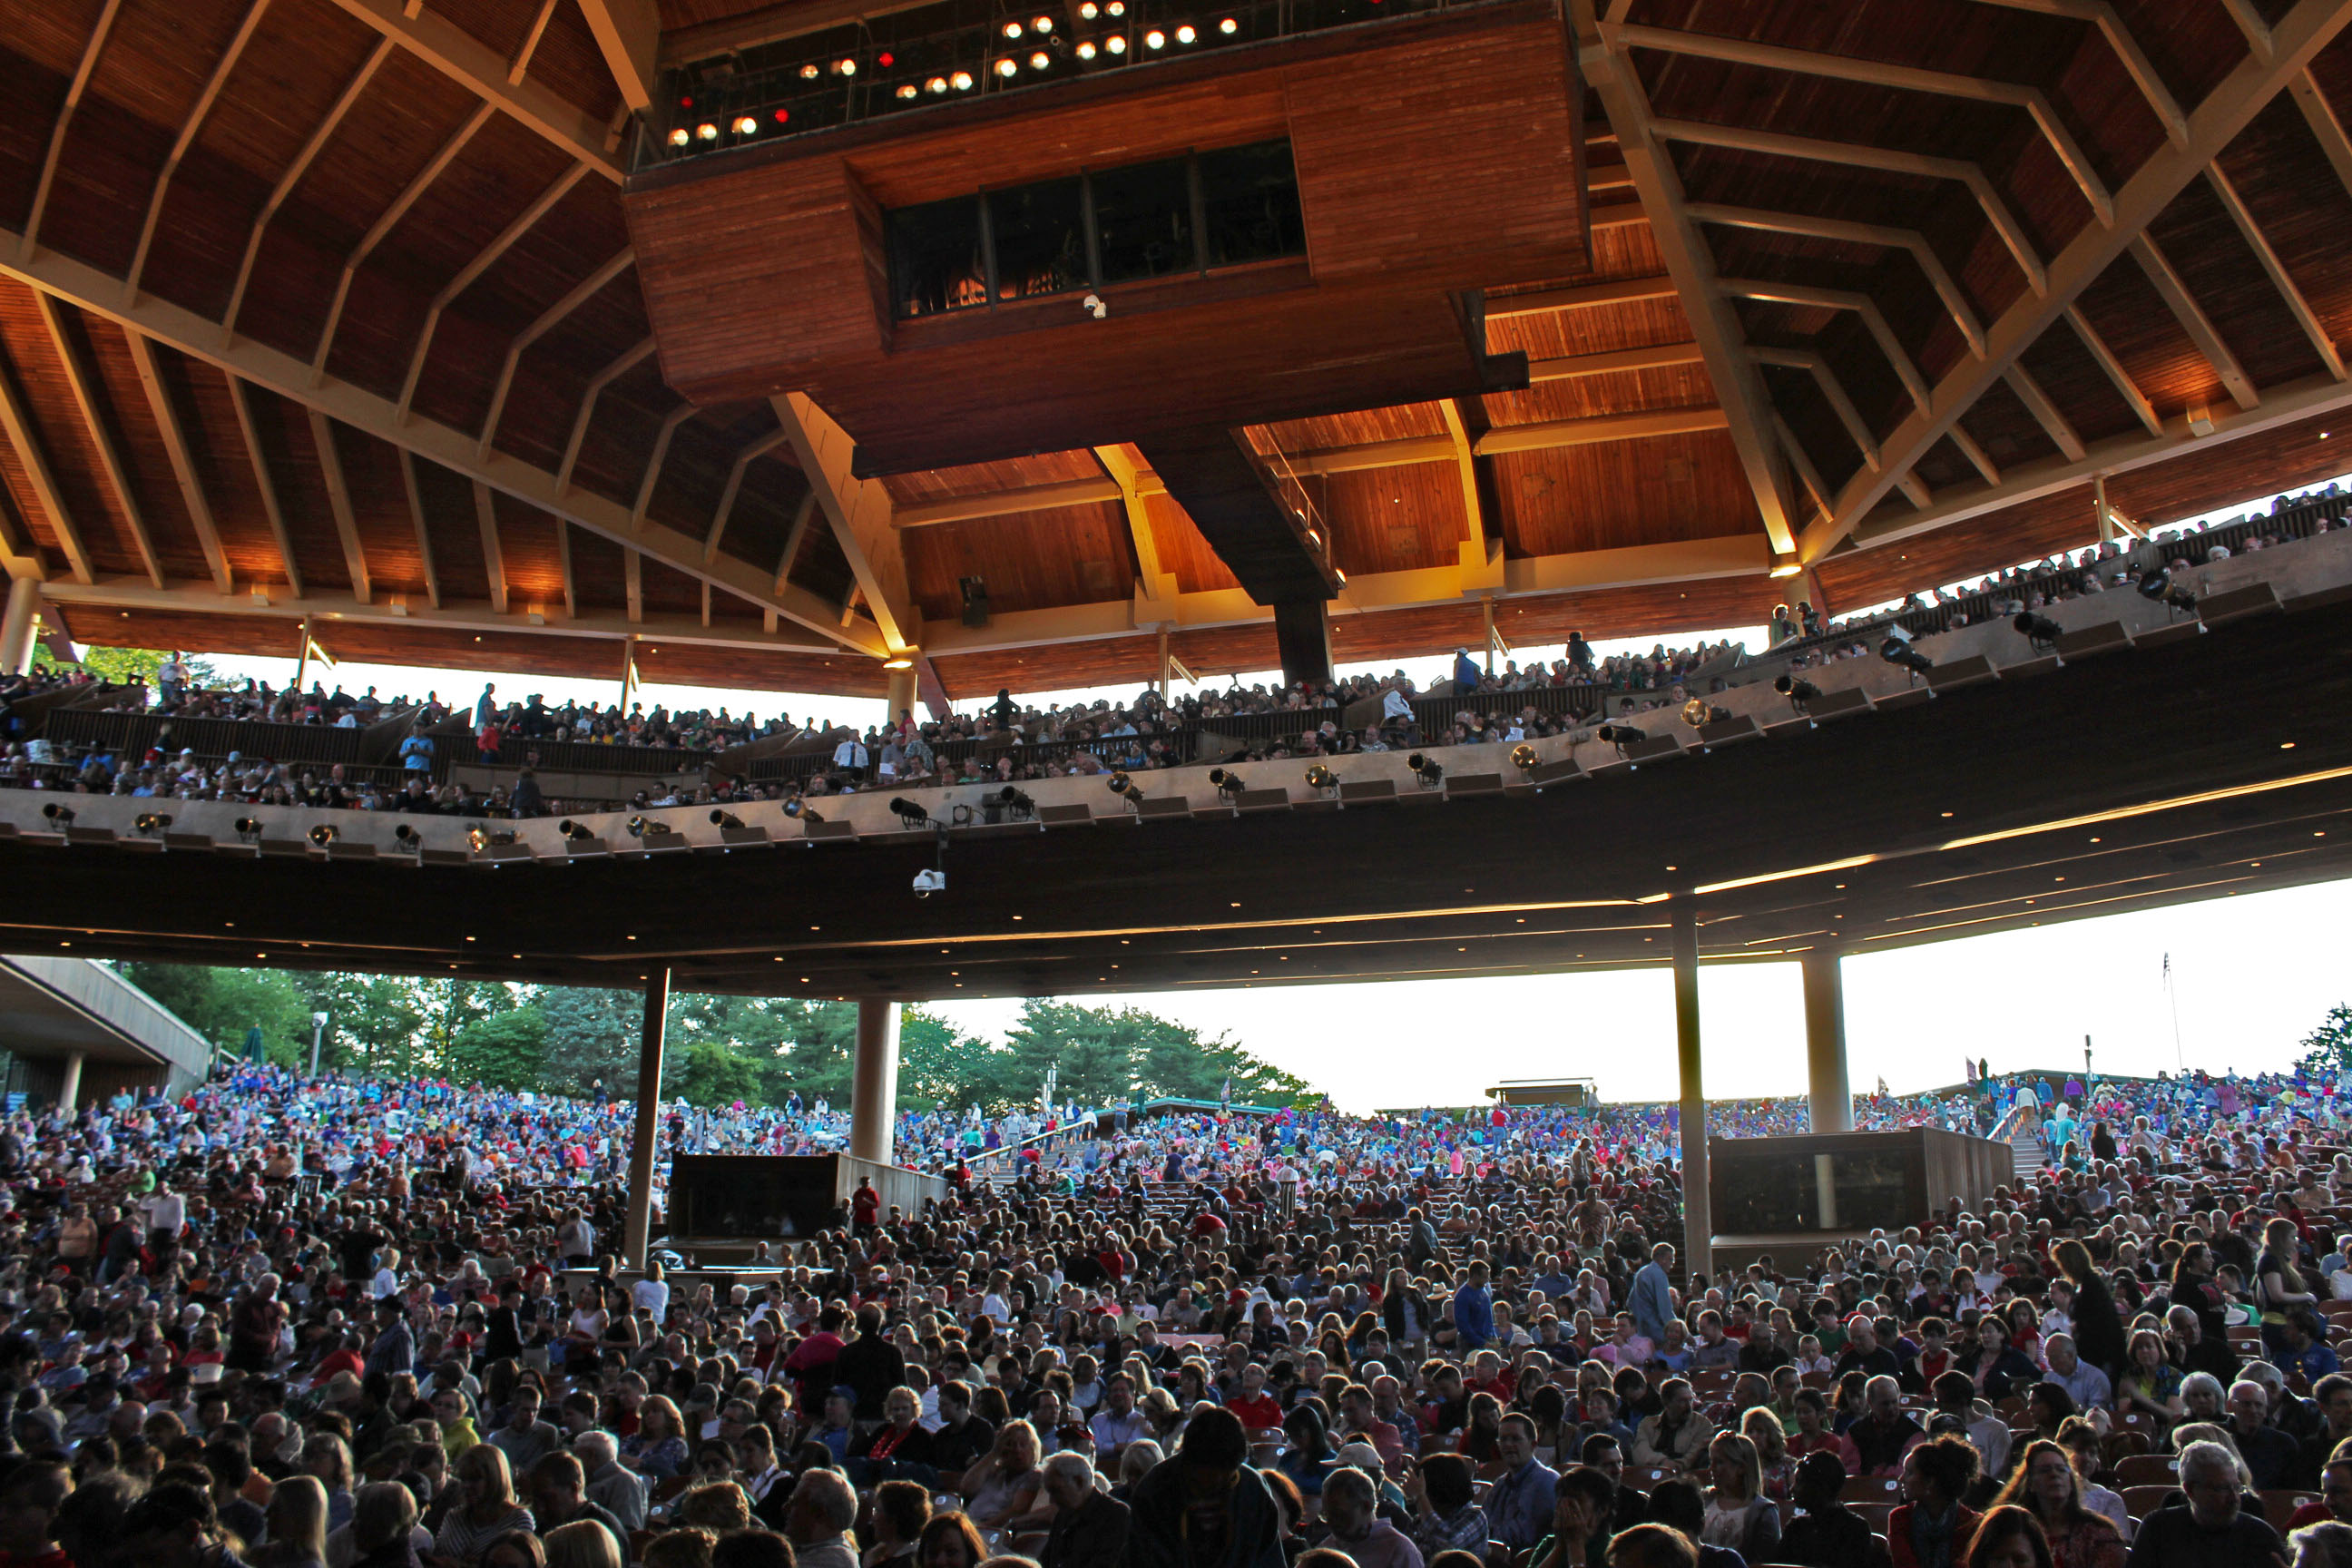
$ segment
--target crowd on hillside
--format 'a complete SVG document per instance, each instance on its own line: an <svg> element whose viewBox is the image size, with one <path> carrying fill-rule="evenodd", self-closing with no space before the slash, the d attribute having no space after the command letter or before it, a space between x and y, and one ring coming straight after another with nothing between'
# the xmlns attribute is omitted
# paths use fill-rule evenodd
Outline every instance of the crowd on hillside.
<svg viewBox="0 0 2352 1568"><path fill-rule="evenodd" d="M1863 1098L1865 1125L2015 1112L2134 1125L2111 1155L2075 1153L1973 1211L1706 1277L1678 1266L1679 1182L1659 1107L1532 1108L1349 1117L1332 1111L908 1113L898 1126L914 1155L952 1173L948 1198L905 1212L862 1189L814 1239L745 1238L773 1266L711 1277L670 1254L641 1274L614 1266L626 1110L434 1083L314 1080L244 1064L186 1095L11 1113L0 1126L0 1379L13 1391L0 1459L0 1554L30 1568L2185 1568L2284 1562L2336 1568L2352 1532L2352 1381L2336 1371L2324 1303L2352 1296L2352 1161L2335 1146L2336 1085L2291 1079L2075 1081L1982 1075L1941 1096ZM800 1104L666 1109L666 1147L803 1149L838 1136L837 1110ZM1719 1131L1784 1131L1788 1101L1711 1106Z"/></svg>

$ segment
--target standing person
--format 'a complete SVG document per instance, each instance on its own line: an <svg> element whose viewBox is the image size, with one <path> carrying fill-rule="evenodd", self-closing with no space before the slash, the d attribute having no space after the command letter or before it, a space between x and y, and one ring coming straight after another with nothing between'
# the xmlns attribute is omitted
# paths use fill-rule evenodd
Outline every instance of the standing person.
<svg viewBox="0 0 2352 1568"><path fill-rule="evenodd" d="M2287 1327L2291 1314L2299 1310L2316 1311L2318 1299L2308 1288L2295 1264L2299 1237L2295 1220L2283 1217L2271 1220L2263 1230L2263 1247L2254 1269L2255 1302L2261 1313L2261 1334L2267 1359L2276 1365L2292 1365L2294 1357L2288 1342Z"/></svg>
<svg viewBox="0 0 2352 1568"><path fill-rule="evenodd" d="M1663 1342L1668 1324L1679 1319L1674 1303L1670 1274L1676 1255L1671 1244L1660 1243L1653 1249L1650 1261L1636 1272L1625 1303L1642 1334L1654 1343Z"/></svg>
<svg viewBox="0 0 2352 1568"><path fill-rule="evenodd" d="M2083 1243L2069 1237L2053 1247L2053 1258L2074 1290L2073 1339L2080 1360L2115 1377L2123 1368L2127 1355L2122 1320L2111 1291Z"/></svg>
<svg viewBox="0 0 2352 1568"><path fill-rule="evenodd" d="M1248 1437L1235 1415L1213 1406L1197 1412L1188 1423L1176 1456L1148 1471L1134 1488L1129 1568L1286 1568L1282 1516L1271 1489L1247 1464Z"/></svg>
<svg viewBox="0 0 2352 1568"><path fill-rule="evenodd" d="M256 1279L231 1312L229 1349L226 1363L230 1370L252 1373L267 1373L274 1364L282 1331L288 1321L288 1309L278 1298L279 1277L267 1272Z"/></svg>

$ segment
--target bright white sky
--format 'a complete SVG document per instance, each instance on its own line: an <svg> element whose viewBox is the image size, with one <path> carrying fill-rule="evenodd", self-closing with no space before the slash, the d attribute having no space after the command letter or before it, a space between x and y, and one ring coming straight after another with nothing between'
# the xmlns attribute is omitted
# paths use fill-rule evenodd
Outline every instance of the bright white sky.
<svg viewBox="0 0 2352 1568"><path fill-rule="evenodd" d="M2091 1036L2099 1070L2149 1075L2177 1065L2254 1072L2287 1068L2329 1008L2352 998L2336 934L2352 924L2352 882L2341 882L1852 957L1844 964L1850 1070L1855 1088L1908 1092L1960 1081L1964 1056L1990 1056L1994 1070L2080 1067L2084 1036ZM1661 969L1594 975L1283 987L1133 995L1130 1004L1234 1041L1330 1093L1342 1109L1475 1103L1501 1079L1590 1076L1607 1100L1657 1100L1677 1094L1670 976ZM1701 1004L1709 1096L1801 1095L1805 1088L1801 980L1795 963L1727 965L1702 970ZM614 701L618 683L347 663L327 683L470 704L491 679L503 697ZM643 702L871 725L883 720L881 701L648 684L638 691ZM1006 999L939 1004L934 1011L971 1035L1000 1040L1021 1005ZM294 673L290 659L212 658L225 675L284 684ZM1132 697L1134 688L1020 695L1035 703ZM1403 660L1402 667L1423 687L1449 673L1450 658ZM2161 965L2169 952L2178 1000L2179 1047ZM1762 627L1707 632L1761 649ZM1597 654L1648 650L1656 639L1595 645ZM1515 650L1522 663L1562 655L1554 646ZM1270 670L1243 676L1248 685L1278 678ZM1475 1050L1442 1048L1466 1037Z"/></svg>

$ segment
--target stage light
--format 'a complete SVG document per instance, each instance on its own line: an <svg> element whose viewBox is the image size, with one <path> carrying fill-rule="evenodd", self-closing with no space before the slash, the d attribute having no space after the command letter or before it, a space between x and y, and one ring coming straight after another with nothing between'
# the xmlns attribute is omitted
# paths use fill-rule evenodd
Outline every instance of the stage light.
<svg viewBox="0 0 2352 1568"><path fill-rule="evenodd" d="M1077 46L1076 53L1080 60L1090 60L1096 58L1097 51L1096 46L1090 41L1084 41Z"/></svg>
<svg viewBox="0 0 2352 1568"><path fill-rule="evenodd" d="M877 55L877 62L879 67L886 68L895 66L895 55L888 51L882 51Z"/></svg>
<svg viewBox="0 0 2352 1568"><path fill-rule="evenodd" d="M152 837L169 829L173 821L172 816L152 813L142 813L134 820L134 826L140 833Z"/></svg>
<svg viewBox="0 0 2352 1568"><path fill-rule="evenodd" d="M1099 14L1097 5L1091 0L1086 0L1078 8L1078 14L1084 20L1094 20Z"/></svg>
<svg viewBox="0 0 2352 1568"><path fill-rule="evenodd" d="M1017 816L1031 817L1034 813L1034 800L1008 784L994 797L995 804Z"/></svg>
<svg viewBox="0 0 2352 1568"><path fill-rule="evenodd" d="M2137 582L2137 590L2144 598L2165 603L2168 607L2194 613L2198 603L2196 594L2187 589L2174 584L2169 568L2158 565L2142 574Z"/></svg>
<svg viewBox="0 0 2352 1568"><path fill-rule="evenodd" d="M593 840L596 837L596 831L583 822L566 819L559 823L559 831L565 839L575 843Z"/></svg>
<svg viewBox="0 0 2352 1568"><path fill-rule="evenodd" d="M1224 17L1219 24L1219 31L1228 37L1237 34L1239 29L1237 19L1231 17Z"/></svg>
<svg viewBox="0 0 2352 1568"><path fill-rule="evenodd" d="M1161 30L1155 28L1147 32L1144 38L1147 47L1154 50L1163 48L1166 43L1166 36Z"/></svg>
<svg viewBox="0 0 2352 1568"><path fill-rule="evenodd" d="M682 96L678 101L679 107L689 110L694 107L694 99L690 96Z"/></svg>
<svg viewBox="0 0 2352 1568"><path fill-rule="evenodd" d="M486 831L478 826L468 831L467 838L470 847L477 854L488 846L488 837Z"/></svg>
<svg viewBox="0 0 2352 1568"><path fill-rule="evenodd" d="M2054 650L2054 644L2063 630L2054 621L2029 611L2020 611L2012 622L2015 630L2025 637L2035 650Z"/></svg>
<svg viewBox="0 0 2352 1568"><path fill-rule="evenodd" d="M1183 45L1189 45L1194 42L1197 37L1196 30L1189 24L1178 26L1175 35L1177 42Z"/></svg>
<svg viewBox="0 0 2352 1568"><path fill-rule="evenodd" d="M404 852L415 853L421 851L422 846L421 835L413 826L403 823L395 826L394 833L396 845Z"/></svg>
<svg viewBox="0 0 2352 1568"><path fill-rule="evenodd" d="M325 849L340 839L340 830L331 825L321 823L311 827L307 836L310 844L317 848Z"/></svg>
<svg viewBox="0 0 2352 1568"><path fill-rule="evenodd" d="M1890 626L1888 637L1882 644L1878 653L1885 661L1905 668L1913 675L1928 671L1934 668L1934 661L1913 647L1908 634L1898 626Z"/></svg>
<svg viewBox="0 0 2352 1568"><path fill-rule="evenodd" d="M1789 698L1792 710L1801 714L1809 712L1806 704L1822 695L1818 686L1790 673L1783 673L1774 680L1774 689Z"/></svg>
<svg viewBox="0 0 2352 1568"><path fill-rule="evenodd" d="M631 838L641 838L648 831L654 829L655 826L640 815L628 819L625 826L625 830Z"/></svg>
<svg viewBox="0 0 2352 1568"><path fill-rule="evenodd" d="M1124 772L1113 773L1108 781L1108 786L1112 793L1124 798L1131 805L1139 803L1145 797L1144 792L1133 784Z"/></svg>
<svg viewBox="0 0 2352 1568"><path fill-rule="evenodd" d="M696 135L704 142L714 142L719 136L719 127L713 122L705 122L698 126Z"/></svg>
<svg viewBox="0 0 2352 1568"><path fill-rule="evenodd" d="M896 91L896 96L901 100L913 100L919 96L919 89L913 84L909 83L901 85Z"/></svg>
<svg viewBox="0 0 2352 1568"><path fill-rule="evenodd" d="M242 843L250 844L257 842L263 832L263 825L259 820L250 817L237 818L233 826Z"/></svg>
<svg viewBox="0 0 2352 1568"><path fill-rule="evenodd" d="M1207 779L1221 795L1228 797L1236 796L1247 787L1240 776L1228 770L1221 768L1212 768L1207 774Z"/></svg>
<svg viewBox="0 0 2352 1568"><path fill-rule="evenodd" d="M1646 739L1646 732L1636 727L1623 724L1609 725L1603 724L1595 731L1597 738L1614 746L1621 757L1625 756L1632 748Z"/></svg>
<svg viewBox="0 0 2352 1568"><path fill-rule="evenodd" d="M709 820L711 825L729 829L741 828L744 825L738 816L721 809L713 809L709 815Z"/></svg>
<svg viewBox="0 0 2352 1568"><path fill-rule="evenodd" d="M1003 36L1009 39L1018 39L1024 35L1024 26L1018 20L1009 20L1003 25Z"/></svg>
<svg viewBox="0 0 2352 1568"><path fill-rule="evenodd" d="M790 113L788 110L779 108L774 112L773 119L780 124L787 123L790 119Z"/></svg>
<svg viewBox="0 0 2352 1568"><path fill-rule="evenodd" d="M1028 63L1033 69L1041 71L1048 68L1052 63L1050 56L1045 52L1041 50L1032 54Z"/></svg>
<svg viewBox="0 0 2352 1568"><path fill-rule="evenodd" d="M855 77L858 68L856 60L852 58L845 58L837 62L835 68L838 73L845 77Z"/></svg>
<svg viewBox="0 0 2352 1568"><path fill-rule="evenodd" d="M1537 750L1530 744L1521 743L1515 746L1510 753L1510 762L1524 772L1530 772L1538 765L1539 758Z"/></svg>
<svg viewBox="0 0 2352 1568"><path fill-rule="evenodd" d="M1032 25L1034 31L1041 34L1051 34L1055 28L1054 19L1048 16L1040 15L1034 17Z"/></svg>
<svg viewBox="0 0 2352 1568"><path fill-rule="evenodd" d="M808 806L800 799L794 798L784 803L782 809L785 816L808 824L820 825L826 819L813 808Z"/></svg>
<svg viewBox="0 0 2352 1568"><path fill-rule="evenodd" d="M734 132L740 136L749 136L756 134L760 128L756 118L746 114L734 121Z"/></svg>
<svg viewBox="0 0 2352 1568"><path fill-rule="evenodd" d="M1306 781L1311 788L1327 795L1337 789L1339 782L1335 774L1325 765L1318 763L1310 766L1305 775Z"/></svg>
<svg viewBox="0 0 2352 1568"><path fill-rule="evenodd" d="M916 829L930 826L931 818L924 806L901 797L893 797L887 803L889 809L898 816L904 828Z"/></svg>
<svg viewBox="0 0 2352 1568"><path fill-rule="evenodd" d="M1123 0L1109 0L1105 8L1105 15L1113 18L1122 17L1126 13L1126 5Z"/></svg>
<svg viewBox="0 0 2352 1568"><path fill-rule="evenodd" d="M41 814L47 820L62 827L68 826L75 820L75 814L73 810L60 804L51 803L43 806Z"/></svg>
<svg viewBox="0 0 2352 1568"><path fill-rule="evenodd" d="M690 133L685 128L681 127L672 131L667 139L668 144L674 147L684 147L689 145L691 141Z"/></svg>
<svg viewBox="0 0 2352 1568"><path fill-rule="evenodd" d="M974 85L974 79L969 72L956 71L949 79L956 91L969 91Z"/></svg>
<svg viewBox="0 0 2352 1568"><path fill-rule="evenodd" d="M807 63L801 68L800 74L803 79L814 80L821 75L820 68L814 63Z"/></svg>
<svg viewBox="0 0 2352 1568"><path fill-rule="evenodd" d="M943 77L933 77L927 81L925 89L934 94L944 94L948 89L948 81Z"/></svg>
<svg viewBox="0 0 2352 1568"><path fill-rule="evenodd" d="M997 68L1000 76L1010 79L1017 74L1018 65L1014 59L1007 58L999 61Z"/></svg>
<svg viewBox="0 0 2352 1568"><path fill-rule="evenodd" d="M1105 48L1113 56L1123 55L1127 49L1127 41L1123 35L1113 35L1105 41Z"/></svg>
<svg viewBox="0 0 2352 1568"><path fill-rule="evenodd" d="M1408 767L1414 773L1421 787L1425 790L1433 790L1440 787L1444 774L1443 766L1422 753L1415 752L1407 758Z"/></svg>

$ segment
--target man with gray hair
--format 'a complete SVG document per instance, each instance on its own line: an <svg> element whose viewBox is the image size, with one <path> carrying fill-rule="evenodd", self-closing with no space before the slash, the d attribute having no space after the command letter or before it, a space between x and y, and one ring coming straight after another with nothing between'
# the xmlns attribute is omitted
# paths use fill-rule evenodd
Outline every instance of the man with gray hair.
<svg viewBox="0 0 2352 1568"><path fill-rule="evenodd" d="M2126 1568L2258 1568L2284 1561L2284 1545L2277 1532L2259 1516L2242 1511L2242 1485L2237 1459L2219 1443L2201 1441L2189 1444L2179 1456L2179 1481L2189 1506L2154 1510L2142 1521Z"/></svg>
<svg viewBox="0 0 2352 1568"><path fill-rule="evenodd" d="M821 1468L804 1473L793 1489L786 1512L785 1533L793 1544L796 1568L858 1568L858 1553L846 1536L858 1511L856 1493L845 1478L837 1470Z"/></svg>
<svg viewBox="0 0 2352 1568"><path fill-rule="evenodd" d="M2112 1403L2112 1384L2105 1371L2082 1362L2073 1337L2061 1333L2049 1336L2044 1344L2050 1380L2066 1390L2079 1409L2104 1409Z"/></svg>
<svg viewBox="0 0 2352 1568"><path fill-rule="evenodd" d="M1333 1470L1325 1480L1321 1500L1322 1517L1332 1531L1328 1545L1347 1554L1360 1568L1423 1568L1423 1558L1415 1544L1387 1521L1378 1517L1379 1493L1377 1483L1360 1468L1343 1467Z"/></svg>
<svg viewBox="0 0 2352 1568"><path fill-rule="evenodd" d="M1055 1510L1047 1539L1039 1555L1040 1568L1124 1568L1132 1518L1127 1506L1098 1489L1092 1463L1082 1454L1066 1451L1053 1455L1044 1462L1043 1489Z"/></svg>
<svg viewBox="0 0 2352 1568"><path fill-rule="evenodd" d="M614 1516L631 1533L646 1528L649 1481L617 1463L617 1442L610 1433L598 1429L583 1434L573 1442L572 1452L585 1473L585 1497Z"/></svg>

